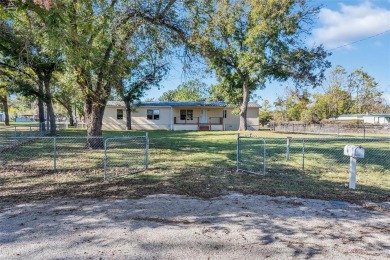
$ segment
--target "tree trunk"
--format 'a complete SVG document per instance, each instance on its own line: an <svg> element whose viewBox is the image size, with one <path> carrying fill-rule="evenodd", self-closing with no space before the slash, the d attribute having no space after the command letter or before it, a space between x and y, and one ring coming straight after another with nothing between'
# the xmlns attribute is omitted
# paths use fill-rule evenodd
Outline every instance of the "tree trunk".
<svg viewBox="0 0 390 260"><path fill-rule="evenodd" d="M132 129L131 120L131 101L126 99L125 101L124 99L126 110L126 128L127 130L131 130Z"/></svg>
<svg viewBox="0 0 390 260"><path fill-rule="evenodd" d="M5 124L5 126L9 126L10 125L9 122L9 112L8 103L8 99L7 95L4 95L4 97L1 97L1 99L3 106L5 116L4 120Z"/></svg>
<svg viewBox="0 0 390 260"><path fill-rule="evenodd" d="M45 102L47 107L47 111L49 123L49 127L50 135L53 136L56 134L56 127L54 111L52 101L50 86L50 78L52 77L46 77L44 81L45 89Z"/></svg>
<svg viewBox="0 0 390 260"><path fill-rule="evenodd" d="M66 108L69 116L69 125L73 127L75 126L74 118L73 113L73 111L71 106L67 106Z"/></svg>
<svg viewBox="0 0 390 260"><path fill-rule="evenodd" d="M73 108L71 102L64 101L59 99L56 100L60 103L58 104L60 104L65 108L68 114L69 118L69 125L73 127L74 125L75 127L75 119L73 113Z"/></svg>
<svg viewBox="0 0 390 260"><path fill-rule="evenodd" d="M248 83L245 81L243 85L243 96L242 103L240 109L240 118L239 131L246 131L247 129L247 111L250 93Z"/></svg>
<svg viewBox="0 0 390 260"><path fill-rule="evenodd" d="M45 122L44 105L43 98L44 94L43 93L43 89L42 84L39 84L39 89L38 91L40 96L38 98L38 104L39 128L41 132L45 132L46 130Z"/></svg>
<svg viewBox="0 0 390 260"><path fill-rule="evenodd" d="M104 144L102 136L102 124L105 107L105 103L103 104L98 102L94 102L92 96L87 96L85 106L85 114L87 129L88 143L88 147L94 149L104 149Z"/></svg>

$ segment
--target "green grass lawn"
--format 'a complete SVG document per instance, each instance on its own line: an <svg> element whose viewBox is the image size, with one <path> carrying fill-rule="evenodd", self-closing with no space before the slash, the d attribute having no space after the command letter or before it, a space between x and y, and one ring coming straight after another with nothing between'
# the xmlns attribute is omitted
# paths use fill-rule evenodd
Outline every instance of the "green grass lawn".
<svg viewBox="0 0 390 260"><path fill-rule="evenodd" d="M182 131L150 131L149 170L140 173L126 175L107 181L103 181L103 150L87 150L84 138L78 138L86 135L85 130L74 130L60 131L60 136L70 137L57 140L57 174L51 171L53 165L52 154L53 145L51 139L43 139L27 143L13 150L3 152L0 159L5 166L0 169L0 196L2 200L17 201L62 197L130 198L159 193L171 193L208 198L222 195L231 192L240 192L246 194L261 194L275 196L283 195L309 198L341 200L360 203L364 201L386 201L390 199L390 142L369 140L337 138L328 136L288 134L294 138L290 148L290 160L286 161L286 134L276 134L269 131L248 132L244 134L266 138L267 169L266 176L236 172L236 160L237 132L229 131L192 132ZM114 175L142 168L144 154L138 149L143 143L124 139L110 141L108 155L108 174ZM359 144L366 148L366 158L358 161L357 189L348 190L348 176L349 159L342 154L342 148L348 143ZM253 137L246 145L245 160L262 168L263 144ZM104 138L133 135L139 136L144 135L145 131L105 131ZM305 149L304 168L302 164L302 142L305 138Z"/></svg>

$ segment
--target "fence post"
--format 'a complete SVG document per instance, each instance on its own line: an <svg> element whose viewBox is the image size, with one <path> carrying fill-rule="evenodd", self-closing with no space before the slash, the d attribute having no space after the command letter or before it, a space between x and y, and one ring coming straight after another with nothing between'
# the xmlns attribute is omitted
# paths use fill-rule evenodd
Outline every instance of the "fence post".
<svg viewBox="0 0 390 260"><path fill-rule="evenodd" d="M109 138L105 140L104 145L104 157L103 161L104 165L104 178L106 181L107 173L107 145Z"/></svg>
<svg viewBox="0 0 390 260"><path fill-rule="evenodd" d="M364 134L364 140L366 137L366 131L365 124L363 124Z"/></svg>
<svg viewBox="0 0 390 260"><path fill-rule="evenodd" d="M263 139L264 145L264 149L263 164L263 176L267 175L266 174L266 143L265 139Z"/></svg>
<svg viewBox="0 0 390 260"><path fill-rule="evenodd" d="M240 135L238 132L237 137L237 154L236 163L237 171L239 171L240 164L239 163L240 157L239 152L240 154Z"/></svg>
<svg viewBox="0 0 390 260"><path fill-rule="evenodd" d="M53 140L53 162L54 172L56 172L56 138L54 135Z"/></svg>
<svg viewBox="0 0 390 260"><path fill-rule="evenodd" d="M148 169L149 161L149 137L148 132L146 132L145 137L145 167L146 171Z"/></svg>
<svg viewBox="0 0 390 260"><path fill-rule="evenodd" d="M14 145L16 145L16 126L14 126L14 132L13 136L14 138L13 137L14 141Z"/></svg>
<svg viewBox="0 0 390 260"><path fill-rule="evenodd" d="M302 170L304 171L305 156L305 141L306 140L302 139Z"/></svg>

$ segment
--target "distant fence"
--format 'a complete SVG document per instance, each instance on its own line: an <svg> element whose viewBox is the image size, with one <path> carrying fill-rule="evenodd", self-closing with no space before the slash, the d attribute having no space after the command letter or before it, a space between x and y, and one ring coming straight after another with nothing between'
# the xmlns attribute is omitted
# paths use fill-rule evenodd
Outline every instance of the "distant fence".
<svg viewBox="0 0 390 260"><path fill-rule="evenodd" d="M0 138L5 138L26 137L42 136L46 133L50 131L50 125L49 127L45 121L44 123L30 124L20 124L8 126L0 126ZM56 130L67 129L69 124L65 123L56 123Z"/></svg>
<svg viewBox="0 0 390 260"><path fill-rule="evenodd" d="M286 123L280 124L271 124L270 127L273 131L279 132L302 133L328 134L341 135L349 135L354 134L362 137L380 135L386 135L390 136L390 125L375 125L353 124L308 124Z"/></svg>
<svg viewBox="0 0 390 260"><path fill-rule="evenodd" d="M127 174L141 171L147 169L148 165L148 149L149 141L147 133L145 136L130 136L104 139L103 137L46 137L42 136L34 137L23 137L1 138L7 140L0 143L0 168L4 169L28 171L71 172L75 173L80 172L89 172L104 171L104 178L111 178L123 174Z"/></svg>
<svg viewBox="0 0 390 260"><path fill-rule="evenodd" d="M6 138L23 137L27 137L44 135L45 131L44 132L45 127L43 127L44 123L40 123L42 124L22 124L7 126L0 126L0 138Z"/></svg>

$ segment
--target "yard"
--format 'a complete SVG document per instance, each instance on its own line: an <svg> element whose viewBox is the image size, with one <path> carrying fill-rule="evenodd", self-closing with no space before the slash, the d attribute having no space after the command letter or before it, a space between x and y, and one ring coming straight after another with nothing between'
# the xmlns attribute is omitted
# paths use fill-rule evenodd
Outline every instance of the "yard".
<svg viewBox="0 0 390 260"><path fill-rule="evenodd" d="M327 136L290 135L293 139L290 149L290 160L286 162L286 134L277 134L266 131L244 133L266 138L266 176L236 172L236 162L237 132L221 131L200 132L150 131L149 169L139 173L126 175L105 181L103 179L103 152L99 150L87 150L82 139L77 139L86 135L84 130L62 130L59 135L67 138L58 140L58 170L55 174L52 170L52 142L48 139L43 139L18 146L17 149L6 151L1 154L2 167L0 171L0 196L3 201L17 202L57 198L137 198L154 194L170 194L187 195L202 198L211 198L234 192L264 195L339 200L363 204L367 201L378 202L389 201L390 187L390 146L389 139L363 139L338 138ZM348 143L361 144L366 150L366 158L358 162L357 190L348 190L349 166L349 159L342 154L342 148ZM126 142L114 142L109 167L132 167L134 158L142 158L143 150L136 147L126 148ZM254 138L252 143L248 143L247 158L251 163L262 167L263 145ZM146 132L105 131L105 138L130 135L141 136ZM302 165L302 141L304 137L304 165Z"/></svg>

